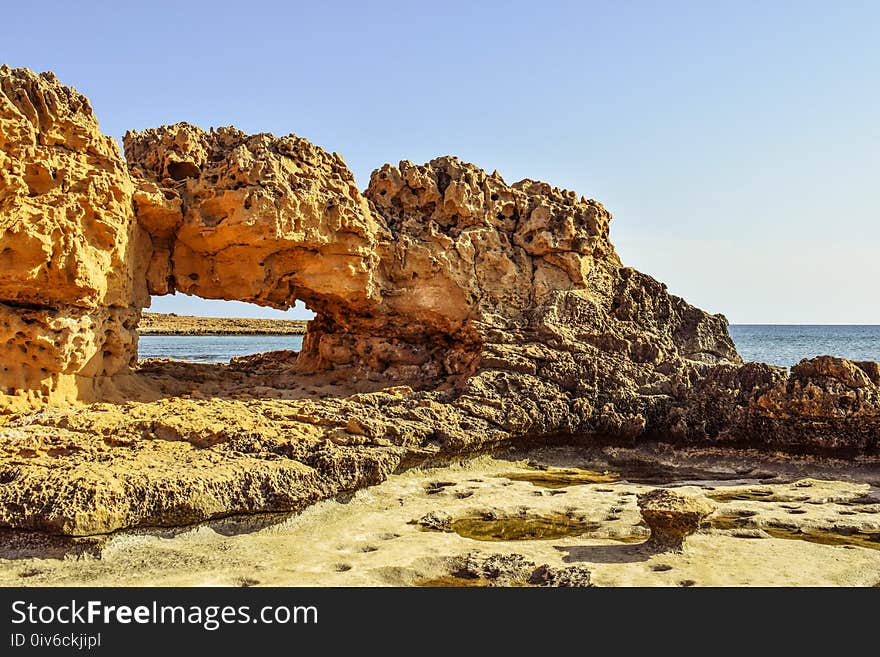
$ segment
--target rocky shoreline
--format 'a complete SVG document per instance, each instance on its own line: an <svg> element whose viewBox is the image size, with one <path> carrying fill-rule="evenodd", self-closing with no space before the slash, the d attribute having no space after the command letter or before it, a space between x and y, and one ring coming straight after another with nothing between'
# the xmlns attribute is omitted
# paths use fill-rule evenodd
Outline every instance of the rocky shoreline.
<svg viewBox="0 0 880 657"><path fill-rule="evenodd" d="M228 517L193 526L132 530L84 539L68 539L29 532L7 533L0 542L0 586L415 586L448 587L531 586L875 586L880 584L880 462L776 455L754 450L689 448L676 449L650 444L634 448L561 447L503 451L439 467L410 469L368 489L316 503L302 512ZM639 510L639 496L658 489L709 502L716 508L679 550L651 544Z"/></svg>
<svg viewBox="0 0 880 657"><path fill-rule="evenodd" d="M512 184L454 157L381 166L361 193L341 157L296 136L248 135L231 127L205 131L185 123L126 134L124 160L113 141L100 133L89 100L51 75L1 67L0 86L0 259L0 527L82 537L142 527L175 527L240 514L294 511L383 482L405 469L528 444L633 445L661 442L683 447L746 447L858 459L876 455L880 433L880 365L819 355L788 370L759 363L743 363L728 334L725 317L706 313L668 292L665 285L622 264L609 239L610 213L597 201L529 179ZM150 296L177 292L284 308L303 300L316 314L304 334L302 351L262 354L219 365L137 360L137 337Z"/></svg>
<svg viewBox="0 0 880 657"><path fill-rule="evenodd" d="M302 335L306 333L308 320L265 319L253 318L227 318L184 316L171 313L165 314L143 312L141 316L137 329L139 335L166 335L189 336L212 335Z"/></svg>

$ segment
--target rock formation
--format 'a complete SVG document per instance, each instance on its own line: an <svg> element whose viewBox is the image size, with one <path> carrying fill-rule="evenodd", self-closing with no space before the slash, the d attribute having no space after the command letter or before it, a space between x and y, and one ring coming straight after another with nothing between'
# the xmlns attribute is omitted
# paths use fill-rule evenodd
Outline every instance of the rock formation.
<svg viewBox="0 0 880 657"><path fill-rule="evenodd" d="M682 549L685 537L696 532L703 520L715 510L714 506L707 500L684 495L671 490L660 488L638 495L638 506L643 519L652 532L646 546L661 551Z"/></svg>
<svg viewBox="0 0 880 657"><path fill-rule="evenodd" d="M297 368L304 372L351 366L397 379L437 381L438 376L474 373L498 360L496 352L483 364L484 348L509 331L528 331L545 320L534 311L575 304L614 325L620 342L599 334L594 340L601 351L631 350L626 359L652 364L684 357L701 362L739 361L720 318L710 317L666 293L662 285L622 267L608 239L609 213L598 203L529 179L513 185L455 158L439 158L426 165L386 165L376 171L362 196L342 160L297 137L248 136L229 127L208 133L187 124L126 134L126 154L138 187L135 197L138 221L152 240L148 287L153 295L179 291L204 297L234 299L285 308L299 298L318 314L310 327ZM639 307L645 286L652 286L650 308ZM554 323L570 324L571 317L564 316Z"/></svg>
<svg viewBox="0 0 880 657"><path fill-rule="evenodd" d="M249 135L228 127L207 132L185 123L125 135L126 167L111 140L101 135L87 100L48 75L0 69L0 343L0 408L38 412L9 415L0 429L0 525L83 535L139 525L180 524L233 513L289 509L376 482L397 469L435 457L478 450L514 440L744 442L783 446L835 447L876 447L880 410L876 364L818 360L792 371L740 362L722 315L710 315L669 294L662 283L622 265L608 238L610 215L600 203L529 179L513 184L452 157L379 168L362 194L341 158L295 136ZM301 299L318 315L309 324L301 353L281 352L217 367L156 362L136 364L136 324L149 295L175 292L286 308Z"/></svg>
<svg viewBox="0 0 880 657"><path fill-rule="evenodd" d="M522 586L556 587L561 588L580 588L591 587L591 572L583 565L574 565L562 568L554 568L546 564L538 565L519 554L492 554L486 555L476 552L451 559L450 578L446 578L442 585L499 587ZM433 585L430 581L422 585Z"/></svg>
<svg viewBox="0 0 880 657"><path fill-rule="evenodd" d="M0 70L0 359L0 395L11 397L4 404L38 405L53 400L93 399L92 379L126 371L136 360L136 326L140 309L149 302L136 239L137 230L132 207L133 182L113 140L101 134L87 97L59 83L51 72L40 75L3 66Z"/></svg>
<svg viewBox="0 0 880 657"><path fill-rule="evenodd" d="M666 421L665 439L698 444L722 443L785 449L792 451L833 451L841 455L876 451L880 443L880 364L873 362L856 362L829 356L802 360L789 371L761 363L750 363L740 366L723 365L713 368L690 388L680 391Z"/></svg>
<svg viewBox="0 0 880 657"><path fill-rule="evenodd" d="M377 243L381 227L341 158L294 136L278 138L265 134L250 136L230 127L207 133L186 123L124 136L126 154L137 186L134 199L138 222L149 235L152 247L147 280L150 294L161 295L177 291L212 299L232 299L285 309L299 298L318 312L333 307L341 314L367 313L377 302L380 290L376 278Z"/></svg>

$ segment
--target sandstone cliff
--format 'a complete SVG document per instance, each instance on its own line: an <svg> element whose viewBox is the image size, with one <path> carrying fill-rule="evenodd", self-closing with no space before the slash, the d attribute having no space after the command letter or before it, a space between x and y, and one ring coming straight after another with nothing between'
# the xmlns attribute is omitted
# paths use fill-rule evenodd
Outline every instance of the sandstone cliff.
<svg viewBox="0 0 880 657"><path fill-rule="evenodd" d="M0 72L0 260L1 406L36 410L7 417L0 429L0 525L83 535L139 525L181 524L233 513L291 509L381 480L397 468L519 440L729 442L791 447L875 449L880 413L876 364L818 359L791 372L740 361L721 315L710 315L668 293L664 284L622 265L607 236L611 216L600 203L529 179L512 184L452 157L378 168L362 194L341 158L295 136L247 135L230 127L206 131L184 123L125 135L127 170L111 141L100 135L87 100L46 75L4 68ZM149 295L179 292L210 298L236 299L284 309L300 299L316 312L299 354L281 352L214 366L160 362L136 363L136 325Z"/></svg>

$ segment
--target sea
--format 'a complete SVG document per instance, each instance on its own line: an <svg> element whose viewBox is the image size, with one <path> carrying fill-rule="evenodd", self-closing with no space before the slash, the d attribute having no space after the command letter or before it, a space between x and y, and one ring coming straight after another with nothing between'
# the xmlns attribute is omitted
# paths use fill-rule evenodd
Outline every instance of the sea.
<svg viewBox="0 0 880 657"><path fill-rule="evenodd" d="M214 335L195 336L154 335L139 336L139 359L160 358L205 363L226 363L233 357L269 351L286 350L300 351L302 344L302 335Z"/></svg>
<svg viewBox="0 0 880 657"><path fill-rule="evenodd" d="M729 326L730 334L743 360L764 362L789 368L803 359L826 354L857 360L880 361L880 325L770 325L741 324ZM181 336L148 335L139 337L139 358L164 358L205 363L226 363L233 357L261 352L287 349L297 351L301 349L302 336L282 335Z"/></svg>
<svg viewBox="0 0 880 657"><path fill-rule="evenodd" d="M880 361L880 325L773 325L739 324L729 326L729 332L742 358L746 361L757 361L790 368L803 359L823 355L839 356L853 360Z"/></svg>

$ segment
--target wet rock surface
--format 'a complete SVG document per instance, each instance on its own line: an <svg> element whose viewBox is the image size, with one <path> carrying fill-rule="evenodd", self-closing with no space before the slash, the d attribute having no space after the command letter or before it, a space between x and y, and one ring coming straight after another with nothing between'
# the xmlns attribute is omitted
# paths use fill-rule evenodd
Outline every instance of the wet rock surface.
<svg viewBox="0 0 880 657"><path fill-rule="evenodd" d="M26 586L111 585L194 585L463 586L564 584L589 581L593 586L790 586L873 586L880 571L880 464L863 459L858 462L773 455L754 451L644 448L549 448L474 459L464 463L429 469L414 468L347 497L320 501L298 513L261 514L222 519L188 527L123 531L96 539L73 539L32 532L7 532L0 543L0 585ZM729 493L699 532L688 536L681 552L653 550L637 504L637 496L660 486L692 497ZM427 531L410 521L441 510L452 518L493 517L498 521L573 516L591 524L579 531L548 539L520 536L491 542L448 531ZM550 469L616 471L623 475L618 481L542 489L530 482L510 479L505 475L535 471L536 465ZM637 483L625 478L631 464L635 473L650 465L657 479L669 473L669 480ZM682 467L689 468L692 479L678 479ZM752 496L757 489L771 495Z"/></svg>

